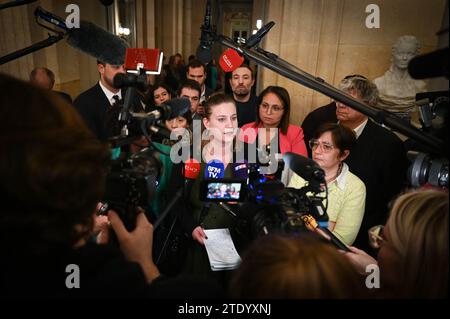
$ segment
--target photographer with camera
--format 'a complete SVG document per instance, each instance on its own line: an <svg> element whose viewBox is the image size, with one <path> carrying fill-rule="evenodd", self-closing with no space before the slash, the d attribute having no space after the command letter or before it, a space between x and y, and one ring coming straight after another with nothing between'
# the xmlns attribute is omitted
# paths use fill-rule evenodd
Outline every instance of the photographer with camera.
<svg viewBox="0 0 450 319"><path fill-rule="evenodd" d="M10 297L127 297L148 295L149 284L159 276L159 272L152 260L152 241L153 227L143 214L137 214L136 227L132 232L127 231L115 212L109 211L108 218L119 242L122 252L113 246L95 244L89 240L94 233L96 206L104 190L105 179L111 155L110 150L92 134L76 111L59 98L16 79L0 74L0 85L5 93L0 96L0 115L5 121L0 130L0 159L1 197L3 205L0 221L1 247L3 254L0 268L2 293ZM108 238L104 227L100 237L103 242ZM70 266L79 270L71 275Z"/></svg>
<svg viewBox="0 0 450 319"><path fill-rule="evenodd" d="M312 158L325 171L325 178L328 189L328 207L327 211L330 220L328 228L341 240L347 244L351 245L357 236L364 215L364 211L366 192L364 183L355 175L349 171L348 165L344 161L349 155L356 140L355 134L350 128L337 124L330 123L321 125L317 130L313 138L309 142L312 152ZM301 188L305 186L307 182L299 176L294 174L288 187Z"/></svg>

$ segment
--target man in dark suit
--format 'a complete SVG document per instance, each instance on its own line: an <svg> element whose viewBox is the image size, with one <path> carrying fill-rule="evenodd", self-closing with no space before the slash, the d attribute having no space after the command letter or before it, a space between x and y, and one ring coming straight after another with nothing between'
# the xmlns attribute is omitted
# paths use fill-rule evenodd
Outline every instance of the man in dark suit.
<svg viewBox="0 0 450 319"><path fill-rule="evenodd" d="M72 99L70 95L66 93L58 91L53 90L55 82L55 76L53 72L49 69L44 67L35 67L31 72L29 77L32 84L38 87L48 90L52 91L60 96L69 103L72 104Z"/></svg>
<svg viewBox="0 0 450 319"><path fill-rule="evenodd" d="M206 68L204 64L201 61L193 59L187 66L187 71L186 75L187 79L195 80L199 84L201 88L200 105L202 105L209 96L215 92L205 85L206 77L207 77ZM198 111L201 113L203 112L202 108Z"/></svg>
<svg viewBox="0 0 450 319"><path fill-rule="evenodd" d="M107 126L107 120L108 112L111 108L116 103L123 97L122 90L114 87L113 82L114 76L119 73L125 73L124 65L114 65L102 62L103 61L97 61L97 67L100 74L100 79L98 83L86 91L82 93L75 99L74 104L75 107L83 118L87 125L100 140L105 141L110 135Z"/></svg>
<svg viewBox="0 0 450 319"><path fill-rule="evenodd" d="M406 184L406 174L408 163L405 150L402 142L394 133L370 120L367 116L339 102L335 102L318 109L306 117L303 125L313 131L313 127L317 127L326 122L337 122L354 130L357 136L357 140L346 160L351 172L358 176L364 183L366 187L366 200L365 213L359 233L354 243L356 247L371 252L368 240L368 231L370 227L380 224L384 224L387 218L389 202L397 196ZM359 75L353 75L343 79L339 86L341 90L374 107L378 100L378 91L375 85L366 78ZM334 117L330 112L335 107ZM309 132L311 138L315 132Z"/></svg>

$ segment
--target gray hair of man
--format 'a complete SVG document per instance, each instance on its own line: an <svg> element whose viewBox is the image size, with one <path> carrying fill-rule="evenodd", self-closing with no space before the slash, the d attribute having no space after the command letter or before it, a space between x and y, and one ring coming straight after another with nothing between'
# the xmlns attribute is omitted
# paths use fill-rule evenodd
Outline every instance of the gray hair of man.
<svg viewBox="0 0 450 319"><path fill-rule="evenodd" d="M403 35L405 36L401 36L397 39L392 48L392 52L395 52L402 43L411 43L415 45L415 50L414 54L417 55L419 52L421 47L420 43L416 37L411 35Z"/></svg>
<svg viewBox="0 0 450 319"><path fill-rule="evenodd" d="M365 77L356 75L356 76L347 77L342 80L339 85L339 89L347 93L355 93L366 103L371 106L376 106L378 102L379 98L379 92L376 85Z"/></svg>

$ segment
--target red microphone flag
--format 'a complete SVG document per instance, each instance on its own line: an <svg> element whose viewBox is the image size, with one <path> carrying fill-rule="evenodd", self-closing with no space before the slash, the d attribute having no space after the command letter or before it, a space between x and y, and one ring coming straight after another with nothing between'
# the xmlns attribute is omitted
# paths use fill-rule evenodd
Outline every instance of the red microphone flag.
<svg viewBox="0 0 450 319"><path fill-rule="evenodd" d="M220 56L219 60L219 64L224 72L231 72L238 68L240 66L241 66L244 61L243 57L239 55L239 53L234 50L230 48L229 48Z"/></svg>

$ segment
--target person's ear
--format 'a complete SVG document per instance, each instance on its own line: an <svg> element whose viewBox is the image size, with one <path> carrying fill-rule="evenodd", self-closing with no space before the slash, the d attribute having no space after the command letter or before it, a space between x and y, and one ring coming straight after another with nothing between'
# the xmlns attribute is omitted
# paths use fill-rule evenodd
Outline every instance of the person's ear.
<svg viewBox="0 0 450 319"><path fill-rule="evenodd" d="M102 64L97 64L98 70L98 72L102 75L104 74L105 70L105 66Z"/></svg>
<svg viewBox="0 0 450 319"><path fill-rule="evenodd" d="M206 117L205 116L202 120L203 122L203 126L204 124L205 128L209 129L210 125L209 119Z"/></svg>
<svg viewBox="0 0 450 319"><path fill-rule="evenodd" d="M340 158L339 156L340 161L344 161L348 156L350 153L350 151L348 150L344 150L340 156Z"/></svg>

